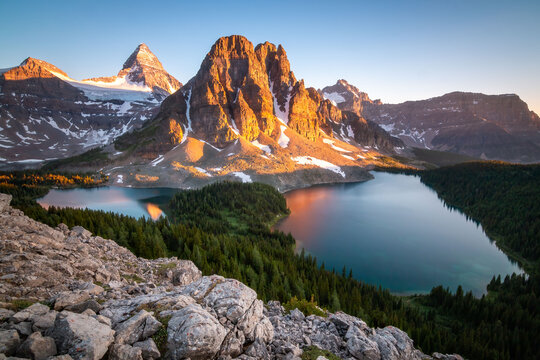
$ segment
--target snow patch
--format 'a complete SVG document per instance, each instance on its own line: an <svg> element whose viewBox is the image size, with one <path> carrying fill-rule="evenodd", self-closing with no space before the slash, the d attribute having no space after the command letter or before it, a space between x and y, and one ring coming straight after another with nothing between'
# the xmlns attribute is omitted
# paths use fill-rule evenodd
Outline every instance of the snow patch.
<svg viewBox="0 0 540 360"><path fill-rule="evenodd" d="M164 155L160 155L149 164L154 167L160 163L164 160Z"/></svg>
<svg viewBox="0 0 540 360"><path fill-rule="evenodd" d="M380 127L387 132L392 132L395 128L395 124L393 123L389 124L379 124Z"/></svg>
<svg viewBox="0 0 540 360"><path fill-rule="evenodd" d="M292 86L289 86L287 98L284 105L284 111L282 111L280 106L274 93L274 84L271 80L270 85L270 90L272 94L274 103L274 109L275 115L283 124L287 125L289 120L289 109L290 101L293 89Z"/></svg>
<svg viewBox="0 0 540 360"><path fill-rule="evenodd" d="M252 181L251 177L248 175L242 172L233 172L231 173L241 179L243 183L251 183Z"/></svg>
<svg viewBox="0 0 540 360"><path fill-rule="evenodd" d="M203 140L198 140L200 141L216 150L216 151L220 152L224 149L220 149L207 142Z"/></svg>
<svg viewBox="0 0 540 360"><path fill-rule="evenodd" d="M125 101L120 107L117 113L117 116L121 116L126 114L132 107L132 103L128 101Z"/></svg>
<svg viewBox="0 0 540 360"><path fill-rule="evenodd" d="M190 104L192 91L190 87L190 89L186 100L186 116L188 124L186 128L185 129L181 143L185 143L184 142L187 138L189 131L192 131L192 127L190 115Z"/></svg>
<svg viewBox="0 0 540 360"><path fill-rule="evenodd" d="M343 96L336 92L331 92L333 93L323 93L323 96L324 98L329 100L335 104L338 104L346 101Z"/></svg>
<svg viewBox="0 0 540 360"><path fill-rule="evenodd" d="M333 164L329 162L322 160L309 156L299 156L297 157L291 157L291 160L301 165L312 165L332 171L340 175L344 178L347 177L340 167Z"/></svg>
<svg viewBox="0 0 540 360"><path fill-rule="evenodd" d="M194 167L196 170L208 177L212 177L212 176L209 172L204 169L200 167Z"/></svg>
<svg viewBox="0 0 540 360"><path fill-rule="evenodd" d="M283 148L287 148L290 140L285 134L285 129L286 131L287 127L283 125L280 126L281 131L280 136L278 140L278 144Z"/></svg>
<svg viewBox="0 0 540 360"><path fill-rule="evenodd" d="M231 117L231 125L228 126L231 128L231 129L235 134L240 136L240 134L236 124L233 117Z"/></svg>
<svg viewBox="0 0 540 360"><path fill-rule="evenodd" d="M255 140L251 142L251 144L257 147L263 151L269 154L271 154L271 148L267 145L262 144L257 141L259 140Z"/></svg>
<svg viewBox="0 0 540 360"><path fill-rule="evenodd" d="M341 152L349 153L352 151L346 150L344 149L334 145L334 140L328 139L323 139L323 142L326 144L328 144L334 149Z"/></svg>

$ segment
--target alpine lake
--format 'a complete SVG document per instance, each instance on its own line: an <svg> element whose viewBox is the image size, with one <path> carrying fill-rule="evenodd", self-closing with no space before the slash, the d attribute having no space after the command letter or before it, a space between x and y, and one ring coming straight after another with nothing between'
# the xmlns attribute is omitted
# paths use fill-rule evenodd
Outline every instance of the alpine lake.
<svg viewBox="0 0 540 360"><path fill-rule="evenodd" d="M344 266L353 272L354 277L365 282L388 289L395 294L403 295L428 292L435 286L442 285L454 291L458 285L478 296L485 293L487 285L493 276L523 272L486 235L481 226L470 220L463 214L446 206L433 190L421 183L417 176L372 172L375 178L367 182L316 186L284 193L291 214L276 224L274 228L293 235L296 240L297 251L305 251L313 256L328 269L340 272ZM44 197L37 201L43 206L72 207L115 212L130 216L157 219L166 214L168 201L179 190L167 188L130 188L114 187L82 188L63 190L53 189Z"/></svg>

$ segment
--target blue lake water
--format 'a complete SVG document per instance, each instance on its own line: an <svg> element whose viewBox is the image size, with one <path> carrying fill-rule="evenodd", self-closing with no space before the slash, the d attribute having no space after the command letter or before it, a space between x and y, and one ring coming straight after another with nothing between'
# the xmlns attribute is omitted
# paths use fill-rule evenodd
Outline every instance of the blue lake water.
<svg viewBox="0 0 540 360"><path fill-rule="evenodd" d="M285 232L290 232L297 239L297 250L303 248L330 269L335 268L339 273L344 266L353 270L353 277L386 288L397 294L426 293L433 287L441 284L454 290L460 285L478 296L485 292L485 287L494 275L521 272L485 235L482 228L457 211L448 209L432 190L421 183L418 177L374 172L375 179L364 183L319 186L294 191L284 194L292 214L275 226ZM75 207L118 212L130 216L156 218L162 216L169 198L178 190L166 188L136 188L102 187L89 189L52 190L39 201L43 206Z"/></svg>
<svg viewBox="0 0 540 360"><path fill-rule="evenodd" d="M469 220L458 211L448 209L432 190L420 182L419 177L374 172L375 179L364 183L321 186L298 190L285 194L291 215L275 226L285 232L289 232L297 239L297 249L303 248L330 269L335 268L340 274L344 265L352 270L355 278L387 288L397 294L426 293L433 287L441 284L454 290L461 284L465 290L471 290L478 296L485 292L486 286L494 275L505 275L521 271L487 237L480 226Z"/></svg>

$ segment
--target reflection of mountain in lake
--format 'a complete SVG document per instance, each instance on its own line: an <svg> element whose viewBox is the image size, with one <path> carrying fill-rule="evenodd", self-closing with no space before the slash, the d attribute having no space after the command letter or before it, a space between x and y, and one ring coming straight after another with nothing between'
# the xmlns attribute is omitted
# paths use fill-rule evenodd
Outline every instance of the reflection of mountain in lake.
<svg viewBox="0 0 540 360"><path fill-rule="evenodd" d="M153 220L157 220L158 218L162 216L163 212L158 206L152 203L147 203L146 205L146 209L149 215Z"/></svg>
<svg viewBox="0 0 540 360"><path fill-rule="evenodd" d="M37 201L44 207L52 206L61 207L86 208L93 210L111 211L138 218L144 217L151 218L155 220L161 216L165 216L167 212L169 199L179 190L168 188L140 188L100 187L101 188L60 190L54 188L44 197Z"/></svg>

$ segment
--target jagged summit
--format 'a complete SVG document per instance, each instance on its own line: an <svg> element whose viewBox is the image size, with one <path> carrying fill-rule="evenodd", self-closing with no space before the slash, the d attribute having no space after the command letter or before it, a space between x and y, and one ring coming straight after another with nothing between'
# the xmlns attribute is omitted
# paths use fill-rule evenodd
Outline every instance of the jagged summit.
<svg viewBox="0 0 540 360"><path fill-rule="evenodd" d="M364 102L370 103L374 102L369 97L367 93L361 91L356 87L350 84L345 79L339 79L334 86L328 86L320 90L321 95L326 99L331 101L342 110L351 111L362 117L362 111Z"/></svg>
<svg viewBox="0 0 540 360"><path fill-rule="evenodd" d="M217 147L225 147L240 136L250 141L256 140L261 134L277 140L281 131L280 126L284 125L310 141L316 141L320 136L319 128L332 137L334 132L354 137L355 125L347 121L351 118L343 115L339 109L328 100L324 99L314 88L307 88L302 80L298 81L294 75L284 48L267 42L255 46L246 38L238 34L220 38L215 42L203 61L197 74L178 92L164 102L156 119L161 123L163 138L171 147L185 139L189 135L208 142ZM350 131L345 131L342 127L352 126ZM332 129L336 125L340 129Z"/></svg>
<svg viewBox="0 0 540 360"><path fill-rule="evenodd" d="M130 55L123 65L123 69L127 69L136 66L144 66L153 67L159 69L164 70L162 65L156 55L152 53L146 44L142 43L137 46L134 52Z"/></svg>
<svg viewBox="0 0 540 360"><path fill-rule="evenodd" d="M146 44L140 43L137 47L124 63L122 69L118 72L117 76L92 78L82 81L90 84L97 85L101 83L126 83L132 86L137 86L144 90L145 89L152 91L162 99L175 92L182 87L181 83L167 72L155 54L152 53Z"/></svg>
<svg viewBox="0 0 540 360"><path fill-rule="evenodd" d="M364 179L367 175L365 165L382 164L382 154L393 154L404 144L398 139L392 138L377 126L352 113L344 112L295 77L283 46L267 42L255 45L239 34L220 38L211 46L196 75L179 90L163 101L158 115L139 130L121 137L115 143L116 151L126 151L125 159L111 165L111 176L121 176L125 184L140 182L128 173L130 167L138 163L146 166L144 171L155 185L168 186L173 182L178 186L191 186L220 178L240 177L244 181L259 181L275 184L280 190L303 185L306 178L312 176L310 181L348 181Z"/></svg>

